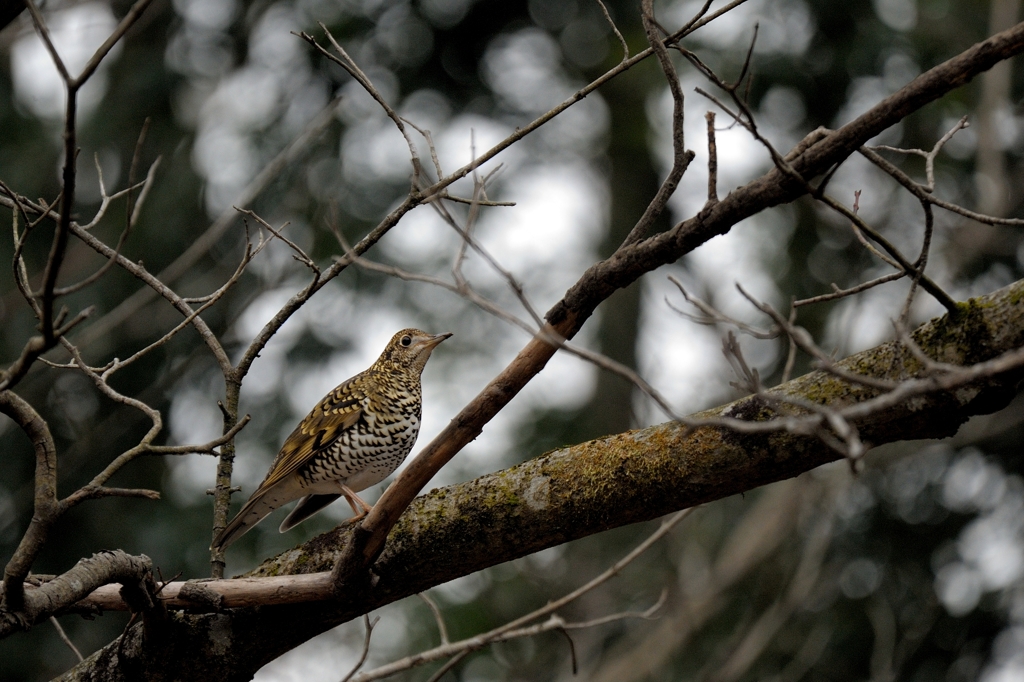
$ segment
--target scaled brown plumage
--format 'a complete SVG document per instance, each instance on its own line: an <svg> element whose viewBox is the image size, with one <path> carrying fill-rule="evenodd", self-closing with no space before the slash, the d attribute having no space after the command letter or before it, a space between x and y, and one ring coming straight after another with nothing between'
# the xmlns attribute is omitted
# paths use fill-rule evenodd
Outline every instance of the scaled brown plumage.
<svg viewBox="0 0 1024 682"><path fill-rule="evenodd" d="M432 335L416 329L406 329L395 334L377 361L368 369L342 383L321 400L286 440L264 480L239 513L214 540L212 548L225 548L276 509L293 500L302 498L279 528L283 533L342 496L346 497L358 519L371 509L356 493L380 482L398 467L411 450L419 431L421 410L421 373L433 349L452 334Z"/></svg>

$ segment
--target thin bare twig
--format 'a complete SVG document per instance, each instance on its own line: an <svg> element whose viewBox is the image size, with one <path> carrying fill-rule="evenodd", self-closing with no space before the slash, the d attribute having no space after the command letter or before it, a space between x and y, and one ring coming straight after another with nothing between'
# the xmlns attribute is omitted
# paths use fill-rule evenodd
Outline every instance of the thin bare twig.
<svg viewBox="0 0 1024 682"><path fill-rule="evenodd" d="M146 270L142 264L127 259L93 235L83 226L71 220L69 224L71 233L88 246L105 258L114 259L120 267L145 283L174 306L181 313L187 317L194 313L193 309L173 290ZM227 355L219 341L200 316L193 316L192 323L213 354L222 370L230 370L231 364ZM37 214L44 213L51 217L55 217L54 212L37 203L20 196L19 203ZM77 345L83 345L82 341L78 340Z"/></svg>
<svg viewBox="0 0 1024 682"><path fill-rule="evenodd" d="M208 442L203 444L191 444L176 446L163 446L149 445L144 454L163 455L175 455L198 454L218 455L217 448L232 440L251 420L251 415L245 414L228 431Z"/></svg>
<svg viewBox="0 0 1024 682"><path fill-rule="evenodd" d="M64 63L54 45L47 26L41 14L35 4L34 0L25 0L25 4L29 11L36 29L40 36L46 49L66 86L70 86L73 80Z"/></svg>
<svg viewBox="0 0 1024 682"><path fill-rule="evenodd" d="M57 631L60 638L72 651L77 658L79 662L83 662L84 658L79 650L70 639L57 619L53 615L49 619Z"/></svg>
<svg viewBox="0 0 1024 682"><path fill-rule="evenodd" d="M734 112L712 95L697 87L696 91L717 104L738 123L746 128L769 152L777 169L803 185L811 196L848 218L856 227L885 249L896 263L895 267L916 277L922 288L930 294L953 315L960 314L955 301L940 287L917 268L890 242L863 221L857 214L824 193L824 186L828 178L815 188L799 173L790 164L758 130L752 114L743 99L735 93L742 79L733 84L728 84L721 79L693 53L682 48L677 48L710 80L730 94L734 102L740 108L740 113Z"/></svg>
<svg viewBox="0 0 1024 682"><path fill-rule="evenodd" d="M137 140L130 165L127 184L130 188L134 184L138 168L141 162L142 150L147 136L151 121L151 117L146 117ZM136 222L139 213L135 207L133 194L129 192L127 197L125 229L130 230Z"/></svg>
<svg viewBox="0 0 1024 682"><path fill-rule="evenodd" d="M472 651L468 649L465 649L452 657L433 674L426 682L439 682L443 676L457 665L469 655Z"/></svg>
<svg viewBox="0 0 1024 682"><path fill-rule="evenodd" d="M341 100L340 95L326 105L249 183L234 201L235 205L244 206L250 204L291 164L298 159L325 130L336 121L335 114ZM232 208L228 208L180 255L169 265L158 273L155 277L169 286L185 274L224 234L235 222L238 213ZM109 333L113 329L124 322L160 294L149 287L143 287L122 301L85 330L77 339L78 344L84 347Z"/></svg>
<svg viewBox="0 0 1024 682"><path fill-rule="evenodd" d="M231 364L227 354L219 340L205 322L201 316L195 315L195 311L173 290L157 277L148 272L142 264L129 260L76 224L72 224L71 229L76 236L101 255L115 260L119 266L149 286L165 299L185 317L191 318L190 322L212 353L222 371L230 370Z"/></svg>
<svg viewBox="0 0 1024 682"><path fill-rule="evenodd" d="M119 255L137 219L138 213L141 209L152 186L155 174L161 160L159 156L150 167L146 178L141 184L141 190L138 200L134 205L136 210L132 210L131 192L135 189L131 182L125 192L128 198L129 216L125 229L121 232L114 250L114 256L107 259L105 263L93 274L74 284L59 288L54 291L54 296L66 296L81 290L98 280L116 264L116 256ZM95 225L102 215L110 201L118 196L108 197L103 190L101 206L90 225ZM87 225L82 228L87 230L91 226Z"/></svg>
<svg viewBox="0 0 1024 682"><path fill-rule="evenodd" d="M730 382L732 386L750 393L761 393L763 389L757 369L751 369L743 356L742 351L734 332L730 331L723 339L722 353L732 367L740 382Z"/></svg>
<svg viewBox="0 0 1024 682"><path fill-rule="evenodd" d="M792 306L797 307L840 299L862 292L880 285L900 279L906 276L905 272L900 271L881 276L855 286L845 289L841 289L834 283L832 284L833 292L828 294L824 294L804 299L794 301Z"/></svg>
<svg viewBox="0 0 1024 682"><path fill-rule="evenodd" d="M678 43L679 40L731 11L737 7L748 1L746 0L734 0L707 16L707 11L714 0L705 0L705 3L695 16L686 24L672 35L665 41L666 45Z"/></svg>
<svg viewBox="0 0 1024 682"><path fill-rule="evenodd" d="M357 662L347 675L341 679L341 682L349 682L364 664L367 658L373 629L379 620L379 618L375 618L371 621L368 614L364 614L363 617L365 632L364 641L361 655Z"/></svg>
<svg viewBox="0 0 1024 682"><path fill-rule="evenodd" d="M968 116L964 115L949 131L944 134L928 152L920 149L911 149L899 148L886 145L880 145L870 148L865 148L873 151L882 150L911 155L918 155L925 159L927 183L922 187L931 194L935 189L934 163L937 156L941 150L952 138L958 131L969 127Z"/></svg>
<svg viewBox="0 0 1024 682"><path fill-rule="evenodd" d="M788 335L801 349L817 360L818 367L824 371L832 373L850 383L862 385L881 390L891 390L896 386L891 382L853 373L847 372L838 368L833 358L815 344L810 334L806 329L792 325L787 318L774 309L770 304L760 301L747 292L741 285L737 284L736 288L747 300L759 310L772 318L776 325Z"/></svg>
<svg viewBox="0 0 1024 682"><path fill-rule="evenodd" d="M132 6L115 29L94 53L81 72L68 86L77 88L84 84L93 74L101 62L115 45L141 16L152 0L138 0Z"/></svg>
<svg viewBox="0 0 1024 682"><path fill-rule="evenodd" d="M62 174L60 216L43 273L43 285L41 291L39 317L43 340L49 345L55 337L53 315L56 283L65 256L71 225L76 183L77 134L76 125L78 91L96 70L103 59L139 17L152 0L138 0L131 8L118 26L96 51L77 77L72 77L54 47L47 27L34 2L28 0L27 4L37 30L66 86L66 98L64 128L64 158Z"/></svg>
<svg viewBox="0 0 1024 682"><path fill-rule="evenodd" d="M195 319L217 302L239 281L247 266L251 261L269 242L261 241L254 249L247 245L243 257L235 271L223 285L213 292L205 296L191 299L181 299L186 303L200 303L199 307L184 317L180 322L158 339L149 344L124 360L113 359L100 373L105 381L114 373L140 359L154 350L166 344L180 332L187 327L192 325Z"/></svg>
<svg viewBox="0 0 1024 682"><path fill-rule="evenodd" d="M934 226L934 217L931 204L927 202L921 202L921 207L925 216L924 233L920 255L915 263L915 269L905 301L899 317L901 321L907 320L924 270L927 264Z"/></svg>
<svg viewBox="0 0 1024 682"><path fill-rule="evenodd" d="M641 0L641 17L644 24L646 36L657 58L666 80L673 100L672 131L673 165L668 175L638 221L624 240L623 245L630 245L643 239L664 210L695 154L685 148L684 125L684 98L678 75L659 34L653 13L653 0Z"/></svg>
<svg viewBox="0 0 1024 682"><path fill-rule="evenodd" d="M324 48L309 34L302 32L296 35L311 45L322 55L340 66L354 78L363 88L381 107L395 124L408 146L413 168L414 186L421 174L422 168L417 149L415 144L405 127L403 120L391 107L369 78L336 40L324 23L318 22L338 56L332 54Z"/></svg>
<svg viewBox="0 0 1024 682"><path fill-rule="evenodd" d="M878 250L865 236L864 232L856 221L851 221L850 226L853 233L860 244L869 252L884 262L905 275L907 274L896 260ZM854 201L852 211L855 215L859 213L859 204L861 193L861 189L854 192Z"/></svg>
<svg viewBox="0 0 1024 682"><path fill-rule="evenodd" d="M781 335L781 330L775 327L767 329L761 329L724 314L711 305L689 293L678 279L671 274L667 279L676 286L686 301L695 307L702 313L703 317L696 316L679 308L666 297L665 301L670 308L684 317L698 324L707 326L723 324L733 327L755 338L762 340L769 340L777 338Z"/></svg>
<svg viewBox="0 0 1024 682"><path fill-rule="evenodd" d="M860 147L859 153L892 177L921 201L926 202L943 209L981 223L992 225L1024 226L1024 219L995 217L972 211L934 196L934 160L944 144L958 131L967 126L966 117L945 134L929 153L919 149L903 149L884 146L869 147ZM880 149L901 153L920 155L926 158L926 168L927 180L926 184L918 183L897 167L875 151ZM930 170L928 164L930 160L931 165Z"/></svg>
<svg viewBox="0 0 1024 682"><path fill-rule="evenodd" d="M255 220L272 234L287 245L291 250L295 252L295 257L308 268L318 275L321 273L320 269L306 252L300 247L282 234L282 230L289 224L285 223L281 228L275 228L252 210L235 207L235 210L242 214L250 217Z"/></svg>
<svg viewBox="0 0 1024 682"><path fill-rule="evenodd" d="M563 634L568 644L570 653L571 663L571 668L573 676L577 675L578 671L578 663L576 653L575 644L571 636L568 631L568 626L566 625L559 626L560 624L554 622L557 616L552 616L551 619L553 627Z"/></svg>
<svg viewBox="0 0 1024 682"><path fill-rule="evenodd" d="M612 18L603 0L596 0L596 1L600 7L606 21L609 25L617 38L623 51L623 55L621 62L626 62L629 58L629 47L625 39Z"/></svg>
<svg viewBox="0 0 1024 682"><path fill-rule="evenodd" d="M788 337L788 349L786 362L784 368L780 382L784 384L790 380L795 364L797 345L792 337ZM795 324L797 314L795 301L791 300L790 314L788 320L790 326Z"/></svg>
<svg viewBox="0 0 1024 682"><path fill-rule="evenodd" d="M717 173L718 169L717 156L717 148L715 130L715 114L711 111L707 111L705 115L707 123L708 153L709 153L708 168L708 202L713 204L718 202L717 185Z"/></svg>
<svg viewBox="0 0 1024 682"><path fill-rule="evenodd" d="M147 489L135 489L98 486L87 484L61 501L66 510L84 501L109 497L116 497L146 499L155 501L161 499L161 495L158 491Z"/></svg>
<svg viewBox="0 0 1024 682"><path fill-rule="evenodd" d="M410 120L402 117L401 121L410 126L422 136L427 143L436 175L436 179L444 178L444 175L434 143L431 132L418 126Z"/></svg>
<svg viewBox="0 0 1024 682"><path fill-rule="evenodd" d="M417 595L430 609L437 625L442 645L450 644L450 642L446 625L442 613L434 600L425 592L417 593Z"/></svg>
<svg viewBox="0 0 1024 682"><path fill-rule="evenodd" d="M882 246L904 272L911 274L917 273L921 287L936 299L951 315L959 315L959 309L955 301L939 286L915 267L893 244L843 205L825 194L817 198L837 212L848 218L861 231L866 234L876 243Z"/></svg>

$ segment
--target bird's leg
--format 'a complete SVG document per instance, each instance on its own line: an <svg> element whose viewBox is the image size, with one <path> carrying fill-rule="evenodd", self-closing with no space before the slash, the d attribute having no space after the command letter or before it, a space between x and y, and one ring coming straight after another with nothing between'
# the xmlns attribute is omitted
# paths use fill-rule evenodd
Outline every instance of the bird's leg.
<svg viewBox="0 0 1024 682"><path fill-rule="evenodd" d="M352 520L359 520L371 511L371 506L364 501L353 491L347 486L343 484L340 487L340 491L349 503L352 508L355 515Z"/></svg>

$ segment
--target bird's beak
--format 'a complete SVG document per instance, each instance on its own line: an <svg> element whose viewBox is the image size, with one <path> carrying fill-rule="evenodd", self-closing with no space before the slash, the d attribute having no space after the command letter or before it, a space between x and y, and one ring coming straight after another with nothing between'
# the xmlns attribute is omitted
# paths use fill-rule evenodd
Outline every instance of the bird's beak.
<svg viewBox="0 0 1024 682"><path fill-rule="evenodd" d="M416 359L413 361L413 365L422 371L423 367L429 358L434 348L453 334L447 332L442 334L432 335L428 335L418 338L414 345L413 350Z"/></svg>
<svg viewBox="0 0 1024 682"><path fill-rule="evenodd" d="M447 332L441 334L419 336L414 343L415 353L418 355L425 353L428 355L434 348L446 339L453 335Z"/></svg>
<svg viewBox="0 0 1024 682"><path fill-rule="evenodd" d="M438 345L445 340L453 335L450 331L443 333L431 336L425 344L425 348L432 349Z"/></svg>

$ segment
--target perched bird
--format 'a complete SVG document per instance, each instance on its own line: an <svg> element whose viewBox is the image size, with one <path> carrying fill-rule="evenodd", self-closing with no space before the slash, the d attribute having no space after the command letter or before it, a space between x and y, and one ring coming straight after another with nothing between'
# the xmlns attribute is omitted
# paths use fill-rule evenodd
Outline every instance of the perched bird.
<svg viewBox="0 0 1024 682"><path fill-rule="evenodd" d="M433 335L416 329L405 329L394 335L381 355L371 367L342 383L321 400L286 440L264 480L238 514L214 540L212 548L225 548L279 507L296 499L302 498L280 526L280 532L285 532L342 496L348 500L358 520L371 509L356 493L380 482L394 471L411 451L420 427L421 407L421 374L433 349L452 333Z"/></svg>

